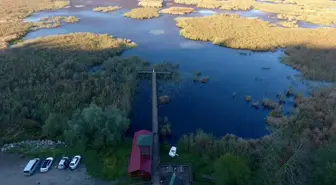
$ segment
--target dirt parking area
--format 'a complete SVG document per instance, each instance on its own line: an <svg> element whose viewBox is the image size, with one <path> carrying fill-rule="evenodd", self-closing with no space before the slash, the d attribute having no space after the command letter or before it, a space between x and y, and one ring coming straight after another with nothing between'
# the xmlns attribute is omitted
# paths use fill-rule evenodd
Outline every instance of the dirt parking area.
<svg viewBox="0 0 336 185"><path fill-rule="evenodd" d="M36 173L28 177L23 174L23 170L26 165L31 158L21 158L20 156L6 153L0 153L0 185L39 185L37 184L44 185L108 185L112 183L96 180L88 176L86 169L84 165L80 165L77 169L72 171L68 169L66 170L59 170L55 168L59 160L54 160L53 166L48 172L44 173L39 173L39 167L37 168ZM41 159L41 165L44 159Z"/></svg>

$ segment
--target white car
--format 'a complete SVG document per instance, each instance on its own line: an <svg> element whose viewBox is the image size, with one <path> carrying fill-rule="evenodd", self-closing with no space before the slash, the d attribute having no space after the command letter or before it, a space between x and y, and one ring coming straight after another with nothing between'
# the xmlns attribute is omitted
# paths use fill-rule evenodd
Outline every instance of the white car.
<svg viewBox="0 0 336 185"><path fill-rule="evenodd" d="M58 165L58 169L65 169L69 166L70 162L70 161L69 157L62 157L62 158L59 163Z"/></svg>
<svg viewBox="0 0 336 185"><path fill-rule="evenodd" d="M40 169L40 173L41 172L44 173L42 172L47 172L52 165L54 159L51 157L50 157L46 158L46 159L42 164Z"/></svg>
<svg viewBox="0 0 336 185"><path fill-rule="evenodd" d="M81 156L79 155L75 155L77 156L74 156L70 163L69 167L71 167L69 168L73 170L76 169L80 162L81 158Z"/></svg>

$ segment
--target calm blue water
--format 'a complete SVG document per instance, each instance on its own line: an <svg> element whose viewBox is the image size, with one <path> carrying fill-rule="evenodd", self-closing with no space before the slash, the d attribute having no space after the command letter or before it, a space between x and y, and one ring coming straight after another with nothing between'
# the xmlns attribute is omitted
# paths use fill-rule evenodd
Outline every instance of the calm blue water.
<svg viewBox="0 0 336 185"><path fill-rule="evenodd" d="M172 125L174 139L185 133L193 132L200 128L207 132L213 133L217 136L222 136L229 132L245 138L256 138L261 137L268 133L264 121L269 111L260 109L256 110L246 103L243 97L250 94L255 101L265 98L275 99L277 93L282 92L290 86L303 91L308 89L299 79L289 78L300 74L291 68L280 63L278 58L284 53L280 50L273 52L254 52L225 48L202 42L185 39L179 35L179 30L175 25L174 16L164 15L159 18L148 20L135 20L123 17L123 13L130 10L126 8L112 13L98 13L90 10L94 5L89 3L85 7L64 9L55 11L37 13L25 21L36 21L41 17L60 15L74 15L81 19L79 23L66 25L53 29L44 29L29 33L24 39L31 39L42 36L75 32L83 32L106 33L118 37L128 38L137 43L138 47L125 52L123 56L136 55L153 63L168 61L179 64L183 79L179 87L160 86L165 89L164 93L172 97L172 102L168 105L159 106L159 117L167 116ZM132 121L131 130L135 131L141 129L151 129L151 98L150 83L143 81L134 105L131 117ZM192 80L192 73L198 71L211 78L208 84L194 84ZM238 13L244 16L255 16L268 17L264 13L256 11L245 12L237 11L232 13ZM214 12L204 9L199 9L199 11L188 16L210 14ZM269 67L271 70L263 70L262 67ZM236 98L232 97L232 93L237 93ZM135 6L129 4L125 7ZM161 89L158 94L163 94Z"/></svg>

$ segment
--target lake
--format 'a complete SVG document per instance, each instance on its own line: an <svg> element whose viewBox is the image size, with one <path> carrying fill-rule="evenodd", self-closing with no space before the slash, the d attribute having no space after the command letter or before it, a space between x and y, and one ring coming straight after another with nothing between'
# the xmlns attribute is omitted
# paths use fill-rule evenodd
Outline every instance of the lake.
<svg viewBox="0 0 336 185"><path fill-rule="evenodd" d="M137 6L137 2L128 0L118 1L109 1L100 0L96 1L72 1L72 6L64 9L37 13L25 20L28 21L36 21L41 17L71 15L81 18L80 22L75 24L68 24L58 28L37 30L28 34L23 39L31 39L42 36L75 32L106 33L116 37L128 38L137 43L138 47L124 52L123 56L138 56L153 63L159 63L165 61L179 64L182 80L178 87L174 87L160 83L159 95L169 95L173 99L169 105L159 105L159 117L167 116L172 126L172 142L183 134L193 132L200 128L219 137L229 133L245 138L260 138L268 133L264 120L270 111L261 109L257 110L243 100L245 95L250 95L254 101L270 98L276 100L276 96L279 92L283 92L290 86L296 89L307 93L310 86L299 78L300 73L285 65L280 63L279 57L284 53L280 49L274 52L253 52L246 50L237 50L216 46L210 43L190 40L184 38L179 35L179 30L175 24L174 18L179 17L172 15L163 15L158 18L147 20L136 20L123 17L122 14ZM131 131L136 131L142 129L151 129L151 91L149 82L142 81L140 87L138 95L134 103L131 115ZM246 11L225 11L202 9L197 8L197 12L186 16L205 16L220 12L238 14L248 17L258 17L264 20L277 21L273 16L256 10ZM91 8L108 5L119 5L123 9L110 13L93 12ZM205 84L193 83L192 76L195 71L200 71L205 76L209 76L210 81ZM299 26L313 28L319 26L301 22ZM289 99L287 106L289 112L294 100ZM234 98L233 93L237 94Z"/></svg>

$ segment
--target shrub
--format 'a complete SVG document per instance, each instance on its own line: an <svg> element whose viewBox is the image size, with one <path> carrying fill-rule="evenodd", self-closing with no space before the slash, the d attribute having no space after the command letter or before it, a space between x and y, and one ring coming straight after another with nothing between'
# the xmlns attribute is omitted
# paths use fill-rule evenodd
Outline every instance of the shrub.
<svg viewBox="0 0 336 185"><path fill-rule="evenodd" d="M235 156L228 154L226 154L222 156L214 163L214 168L215 174L214 172L215 181L217 185L245 185L250 184L251 176L252 173L246 160L240 157Z"/></svg>
<svg viewBox="0 0 336 185"><path fill-rule="evenodd" d="M129 122L128 118L124 115L118 109L111 107L104 110L96 105L92 103L89 107L85 108L81 111L75 111L71 118L68 122L68 128L65 132L65 138L71 146L82 146L97 149L107 148L109 146L116 145L122 143L124 136L125 131L129 128Z"/></svg>

